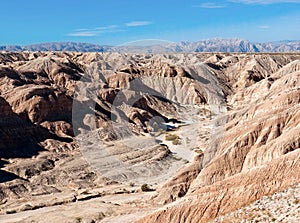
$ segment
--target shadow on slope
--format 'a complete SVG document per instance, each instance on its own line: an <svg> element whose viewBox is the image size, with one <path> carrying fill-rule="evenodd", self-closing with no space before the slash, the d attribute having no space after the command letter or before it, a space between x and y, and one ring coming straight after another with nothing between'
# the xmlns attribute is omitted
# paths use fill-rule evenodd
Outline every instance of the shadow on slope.
<svg viewBox="0 0 300 223"><path fill-rule="evenodd" d="M6 100L1 97L0 98L1 114L0 125L0 169L7 163L1 159L20 158L30 158L45 150L39 143L47 139L52 139L61 141L66 142L73 141L70 139L63 138L55 135L51 133L45 128L41 126L33 124L29 121L26 121L20 118L17 114L13 112L10 106ZM0 170L0 183L1 183L15 179L17 176L3 170Z"/></svg>

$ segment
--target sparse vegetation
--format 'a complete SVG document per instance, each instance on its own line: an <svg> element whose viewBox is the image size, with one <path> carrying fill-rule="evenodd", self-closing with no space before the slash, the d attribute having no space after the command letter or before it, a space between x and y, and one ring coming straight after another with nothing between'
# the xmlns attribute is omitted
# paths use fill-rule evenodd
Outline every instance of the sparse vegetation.
<svg viewBox="0 0 300 223"><path fill-rule="evenodd" d="M194 150L195 152L199 154L203 154L203 150L198 148Z"/></svg>
<svg viewBox="0 0 300 223"><path fill-rule="evenodd" d="M178 136L174 134L166 134L165 139L165 140L169 141L173 141L181 138L178 137L180 136Z"/></svg>
<svg viewBox="0 0 300 223"><path fill-rule="evenodd" d="M153 191L152 187L151 189L150 186L148 184L144 184L141 186L141 190L144 192L146 192Z"/></svg>
<svg viewBox="0 0 300 223"><path fill-rule="evenodd" d="M181 143L180 139L176 139L172 141L172 144L175 145L180 145Z"/></svg>
<svg viewBox="0 0 300 223"><path fill-rule="evenodd" d="M88 190L86 190L81 193L81 194L86 195L90 194Z"/></svg>
<svg viewBox="0 0 300 223"><path fill-rule="evenodd" d="M5 214L13 214L18 212L15 210L9 210L5 212L7 213Z"/></svg>
<svg viewBox="0 0 300 223"><path fill-rule="evenodd" d="M265 196L259 200L249 205L234 212L217 218L212 222L216 223L223 222L237 222L242 219L248 219L244 222L284 222L298 222L300 212L298 211L300 202L299 194L300 186L298 183L298 185L288 189L284 191L277 192L270 196Z"/></svg>
<svg viewBox="0 0 300 223"><path fill-rule="evenodd" d="M82 218L81 217L77 217L75 218L77 222L82 222Z"/></svg>
<svg viewBox="0 0 300 223"><path fill-rule="evenodd" d="M181 144L181 140L179 136L174 134L166 134L165 136L165 140L170 141L172 141L172 144L175 145L179 145Z"/></svg>

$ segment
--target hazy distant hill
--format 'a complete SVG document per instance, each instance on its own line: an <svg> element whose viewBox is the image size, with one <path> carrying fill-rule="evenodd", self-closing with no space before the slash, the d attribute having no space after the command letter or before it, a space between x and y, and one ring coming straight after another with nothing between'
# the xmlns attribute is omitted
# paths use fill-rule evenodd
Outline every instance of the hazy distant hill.
<svg viewBox="0 0 300 223"><path fill-rule="evenodd" d="M0 46L0 50L15 51L65 51L86 52L101 52L108 51L106 50L110 48L109 47L95 44L86 43L66 42L55 42L51 43L44 43L31 45L23 46L16 46L12 45L4 46Z"/></svg>
<svg viewBox="0 0 300 223"><path fill-rule="evenodd" d="M184 41L175 43L168 43L145 46L130 45L116 46L109 46L86 43L66 42L62 42L46 43L23 46L15 46L11 45L5 46L0 46L0 50L13 51L65 51L88 52L147 52L151 53L166 52L291 52L300 51L300 40L294 41L285 41L261 43L254 43L241 39L228 39L216 38L214 39L210 39L193 42Z"/></svg>

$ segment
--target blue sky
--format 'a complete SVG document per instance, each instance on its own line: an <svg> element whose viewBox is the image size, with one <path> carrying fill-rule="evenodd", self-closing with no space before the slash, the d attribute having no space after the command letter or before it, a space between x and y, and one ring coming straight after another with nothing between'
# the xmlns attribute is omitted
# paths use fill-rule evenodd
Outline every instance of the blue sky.
<svg viewBox="0 0 300 223"><path fill-rule="evenodd" d="M216 0L210 1L188 0L131 0L125 1L117 0L75 0L71 1L65 0L29 0L25 1L17 0L5 0L1 2L0 23L1 30L0 37L0 45L11 44L21 45L44 42L65 41L87 42L101 44L115 45L141 39L161 39L171 41L195 41L208 38L221 37L227 38L234 37L246 39L257 42L300 39L300 0Z"/></svg>

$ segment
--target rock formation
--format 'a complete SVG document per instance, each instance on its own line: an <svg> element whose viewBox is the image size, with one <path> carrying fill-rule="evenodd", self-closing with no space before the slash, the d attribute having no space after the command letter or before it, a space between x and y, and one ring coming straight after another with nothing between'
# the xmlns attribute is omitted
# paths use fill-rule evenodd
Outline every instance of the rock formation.
<svg viewBox="0 0 300 223"><path fill-rule="evenodd" d="M0 222L45 222L45 219L60 222L79 222L83 220L91 222L205 222L215 220L219 222L265 196L291 188L300 183L300 156L299 152L300 136L300 109L300 55L296 53L268 54L214 53L168 54L86 53L75 52L6 52L0 54L0 217ZM140 188L147 183L150 192L142 192ZM57 216L57 211L63 215Z"/></svg>

